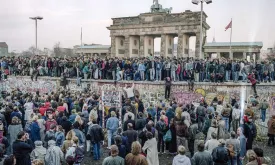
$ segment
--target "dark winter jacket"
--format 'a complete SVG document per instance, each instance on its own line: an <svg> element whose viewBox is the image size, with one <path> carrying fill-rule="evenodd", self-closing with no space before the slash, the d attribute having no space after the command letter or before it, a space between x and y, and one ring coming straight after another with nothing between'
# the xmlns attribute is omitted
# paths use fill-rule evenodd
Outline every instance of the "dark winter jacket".
<svg viewBox="0 0 275 165"><path fill-rule="evenodd" d="M104 140L103 130L102 127L97 124L93 124L91 125L90 125L88 129L87 138L90 138L90 140L92 144L99 143L99 142Z"/></svg>
<svg viewBox="0 0 275 165"><path fill-rule="evenodd" d="M29 144L25 143L25 142L20 140L16 140L13 144L13 153L17 161L16 160L16 165L31 165L31 163L30 154L32 150L32 146Z"/></svg>

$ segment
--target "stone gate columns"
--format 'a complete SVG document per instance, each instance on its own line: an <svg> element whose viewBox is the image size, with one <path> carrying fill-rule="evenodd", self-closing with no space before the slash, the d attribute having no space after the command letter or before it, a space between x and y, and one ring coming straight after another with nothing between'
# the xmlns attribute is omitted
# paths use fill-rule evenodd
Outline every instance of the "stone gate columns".
<svg viewBox="0 0 275 165"><path fill-rule="evenodd" d="M161 37L161 56L166 57L173 57L174 45L174 36L172 35L162 34Z"/></svg>
<svg viewBox="0 0 275 165"><path fill-rule="evenodd" d="M162 57L166 57L166 36L167 35L163 34L161 36L161 50L160 54Z"/></svg>
<svg viewBox="0 0 275 165"><path fill-rule="evenodd" d="M178 40L177 53L177 57L184 57L184 58L188 57L189 51L189 36L185 34L179 34L178 36Z"/></svg>
<svg viewBox="0 0 275 165"><path fill-rule="evenodd" d="M123 37L125 38L124 41L124 51L125 49L124 57L130 57L130 36L126 35Z"/></svg>
<svg viewBox="0 0 275 165"><path fill-rule="evenodd" d="M116 55L116 37L112 36L114 37L111 37L111 57L115 57Z"/></svg>
<svg viewBox="0 0 275 165"><path fill-rule="evenodd" d="M139 55L140 41L140 37L138 36L130 36L129 39L129 57L138 57Z"/></svg>
<svg viewBox="0 0 275 165"><path fill-rule="evenodd" d="M114 55L114 56L121 57L125 57L125 37L121 36L117 36L115 37L114 38L115 42ZM112 53L113 55L113 52Z"/></svg>
<svg viewBox="0 0 275 165"><path fill-rule="evenodd" d="M145 53L144 45L146 44L144 42L145 36L140 36L139 39L140 37L139 44L139 55L140 57L144 57L145 55L144 51Z"/></svg>
<svg viewBox="0 0 275 165"><path fill-rule="evenodd" d="M144 57L148 57L150 54L154 55L154 37L152 36L145 36L144 39Z"/></svg>
<svg viewBox="0 0 275 165"><path fill-rule="evenodd" d="M198 59L203 58L201 57L200 56L200 48L201 50L200 45L200 33L196 33L196 37L195 50L195 58Z"/></svg>

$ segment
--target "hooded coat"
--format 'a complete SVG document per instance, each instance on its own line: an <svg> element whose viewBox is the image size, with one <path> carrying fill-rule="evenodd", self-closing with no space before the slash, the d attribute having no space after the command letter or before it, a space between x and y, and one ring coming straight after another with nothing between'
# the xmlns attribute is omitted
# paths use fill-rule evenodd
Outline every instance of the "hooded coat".
<svg viewBox="0 0 275 165"><path fill-rule="evenodd" d="M187 156L178 154L178 155L174 157L173 162L173 164L171 165L191 165L191 161L190 160Z"/></svg>
<svg viewBox="0 0 275 165"><path fill-rule="evenodd" d="M31 160L38 159L43 161L44 163L44 158L46 154L46 150L47 152L46 148L44 148L42 144L43 144L42 141L37 141L33 144L35 144L35 148L31 153L30 158L31 156Z"/></svg>
<svg viewBox="0 0 275 165"><path fill-rule="evenodd" d="M50 140L48 143L49 148L48 149L45 156L45 165L62 165L61 161L62 162L64 162L64 155L60 148L56 146L56 142L54 140Z"/></svg>

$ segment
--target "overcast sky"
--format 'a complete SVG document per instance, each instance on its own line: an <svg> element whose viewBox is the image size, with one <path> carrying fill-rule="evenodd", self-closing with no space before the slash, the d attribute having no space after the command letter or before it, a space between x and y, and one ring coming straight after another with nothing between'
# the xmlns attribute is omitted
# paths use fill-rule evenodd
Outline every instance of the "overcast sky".
<svg viewBox="0 0 275 165"><path fill-rule="evenodd" d="M86 43L110 44L110 34L106 27L110 25L112 17L120 17L135 16L141 13L148 12L154 0L0 0L0 41L7 42L10 51L16 50L18 52L22 51L35 44L35 29L34 22L28 18L34 16L44 16L43 20L38 22L38 46L40 49L47 48L52 48L55 43L59 41L62 47L72 47L80 43L80 30L83 26L83 42ZM264 41L264 49L272 46L275 41L275 23L274 19L275 11L275 0L213 0L212 4L203 6L208 17L207 22L211 27L207 34L208 35L207 42L212 42L215 30L216 42L225 42L229 41L230 35L230 31L224 32L225 26L229 23L231 18L233 18L233 33L232 42ZM172 12L182 12L186 10L199 11L201 6L192 5L191 0L158 0L166 8L173 7Z"/></svg>

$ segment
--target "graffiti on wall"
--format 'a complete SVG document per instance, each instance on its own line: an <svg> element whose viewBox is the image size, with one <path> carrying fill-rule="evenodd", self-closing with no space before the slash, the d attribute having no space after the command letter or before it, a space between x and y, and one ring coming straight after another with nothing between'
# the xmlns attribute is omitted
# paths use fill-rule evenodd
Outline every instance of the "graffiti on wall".
<svg viewBox="0 0 275 165"><path fill-rule="evenodd" d="M1 90L4 90L9 92L13 90L18 88L22 91L28 93L34 93L37 91L42 94L51 92L56 91L56 87L57 85L55 81L40 80L38 81L31 81L30 79L22 78L18 78L12 77L2 82L0 86L2 87Z"/></svg>

